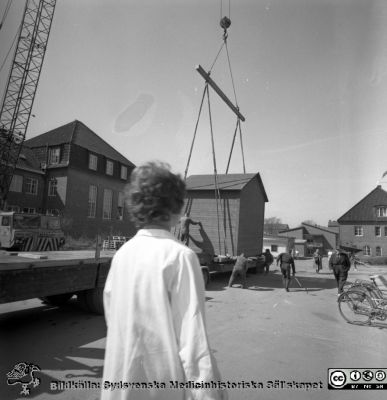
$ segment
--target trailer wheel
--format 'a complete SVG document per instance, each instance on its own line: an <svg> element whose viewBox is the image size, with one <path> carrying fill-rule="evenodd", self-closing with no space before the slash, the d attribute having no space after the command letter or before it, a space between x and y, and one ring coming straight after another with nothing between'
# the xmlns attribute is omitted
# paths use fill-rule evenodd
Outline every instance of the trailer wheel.
<svg viewBox="0 0 387 400"><path fill-rule="evenodd" d="M95 289L86 290L78 293L77 297L82 309L86 311L90 311L94 313L102 315L104 314L103 299L103 292L104 288L93 288Z"/></svg>
<svg viewBox="0 0 387 400"><path fill-rule="evenodd" d="M202 267L202 272L205 288L207 288L209 284L210 280L210 276L209 271L207 267Z"/></svg>
<svg viewBox="0 0 387 400"><path fill-rule="evenodd" d="M66 293L62 294L54 295L42 297L40 299L44 302L51 305L60 306L65 304L70 300L73 295L73 293Z"/></svg>

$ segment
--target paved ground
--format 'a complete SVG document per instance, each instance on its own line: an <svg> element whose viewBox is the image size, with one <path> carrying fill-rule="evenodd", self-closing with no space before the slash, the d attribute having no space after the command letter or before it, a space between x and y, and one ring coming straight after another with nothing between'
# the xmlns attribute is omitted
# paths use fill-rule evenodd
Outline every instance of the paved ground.
<svg viewBox="0 0 387 400"><path fill-rule="evenodd" d="M376 391L361 392L327 391L327 368L376 368L387 367L387 354L385 348L387 329L349 325L341 317L337 308L335 283L325 264L322 272L318 275L312 270L311 261L297 261L297 276L304 287L308 287L308 292L294 284L289 294L282 289L279 272L274 269L269 275L248 275L249 291L238 288L225 288L230 274L220 274L213 278L206 295L207 319L210 341L225 382L242 385L252 381L262 384L263 388L229 390L229 399L301 400L350 399L381 399L383 394ZM0 305L0 399L5 400L19 398L20 386L6 386L6 373L22 360L36 364L43 370L37 374L42 383L27 397L39 400L99 399L99 389L54 390L55 381L75 382L92 386L101 380L106 330L103 317L85 313L74 303L64 308L48 307L35 299L29 301ZM307 390L283 388L266 388L268 381L322 382L323 389ZM365 278L370 273L387 271L387 267L362 267L358 272L351 271L350 280Z"/></svg>

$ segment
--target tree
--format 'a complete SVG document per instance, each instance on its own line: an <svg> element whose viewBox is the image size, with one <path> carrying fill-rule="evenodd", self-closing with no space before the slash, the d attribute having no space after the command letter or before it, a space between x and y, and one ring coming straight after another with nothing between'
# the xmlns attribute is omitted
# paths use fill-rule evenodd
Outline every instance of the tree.
<svg viewBox="0 0 387 400"><path fill-rule="evenodd" d="M269 218L264 218L264 224L282 224L282 222L280 218L276 217L267 217Z"/></svg>
<svg viewBox="0 0 387 400"><path fill-rule="evenodd" d="M301 223L301 224L316 225L318 224L314 221L312 220L306 220Z"/></svg>

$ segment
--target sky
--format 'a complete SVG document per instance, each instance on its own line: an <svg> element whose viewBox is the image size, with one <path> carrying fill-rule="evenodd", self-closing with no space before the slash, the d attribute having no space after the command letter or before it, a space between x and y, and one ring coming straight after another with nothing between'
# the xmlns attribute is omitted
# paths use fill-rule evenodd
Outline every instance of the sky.
<svg viewBox="0 0 387 400"><path fill-rule="evenodd" d="M204 81L194 68L199 64L208 72L221 46L223 31L218 24L222 15L231 19L227 42L228 53L236 96L236 101L226 52L224 47L211 72L212 78L246 118L241 124L244 159L247 173L260 173L269 201L266 205L265 216L279 218L294 228L307 219L326 227L328 220L336 220L376 187L387 167L387 2L382 0L158 0L58 0L41 75L26 138L30 138L77 119L81 121L136 165L155 159L168 162L174 171L184 176L204 88ZM211 88L210 101L217 173L225 173L237 117ZM187 174L214 174L208 105L205 101ZM5 58L22 18L24 0L13 1L0 33L0 62L5 61L0 73L0 91L4 91L12 57ZM241 143L237 137L228 173L243 173ZM1 2L0 12L3 16L6 2Z"/></svg>

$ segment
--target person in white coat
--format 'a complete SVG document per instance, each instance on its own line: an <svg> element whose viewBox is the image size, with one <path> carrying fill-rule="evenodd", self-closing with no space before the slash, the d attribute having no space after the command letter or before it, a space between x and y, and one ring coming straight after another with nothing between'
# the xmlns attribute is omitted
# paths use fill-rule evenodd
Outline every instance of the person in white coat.
<svg viewBox="0 0 387 400"><path fill-rule="evenodd" d="M125 196L131 216L139 229L136 235L119 249L113 259L104 290L104 305L107 328L106 349L102 382L102 400L125 399L156 399L160 400L189 399L222 399L227 397L215 360L210 349L206 330L204 285L200 265L196 254L172 235L169 230L178 223L184 202L185 185L180 176L172 173L165 163L151 162L138 167L132 172L130 185Z"/></svg>

